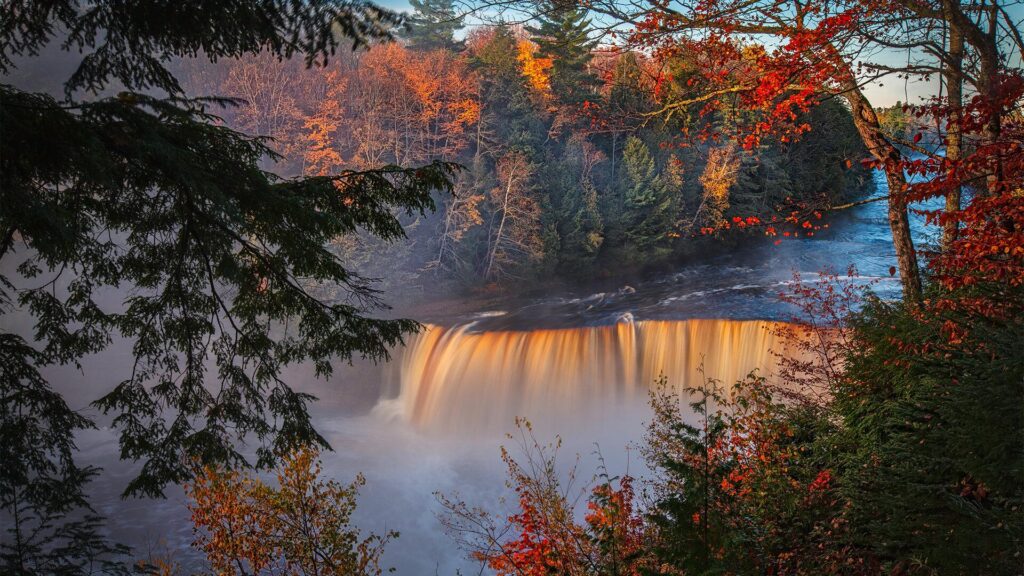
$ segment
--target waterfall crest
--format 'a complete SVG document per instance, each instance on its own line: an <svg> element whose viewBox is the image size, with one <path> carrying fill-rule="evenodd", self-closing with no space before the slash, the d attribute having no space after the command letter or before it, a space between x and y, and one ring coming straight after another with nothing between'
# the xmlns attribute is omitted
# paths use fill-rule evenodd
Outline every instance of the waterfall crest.
<svg viewBox="0 0 1024 576"><path fill-rule="evenodd" d="M699 368L702 362L707 375L729 385L755 369L770 379L778 365L777 353L786 353L784 340L776 334L779 322L694 319L679 321L637 321L605 326L529 331L473 331L472 324L452 327L430 326L411 339L399 356L391 384L393 398L382 401L382 407L421 429L464 433L482 430L509 429L515 416L563 418L584 412L593 417L611 417L626 404L646 400L648 388L662 373L677 391L700 382Z"/></svg>

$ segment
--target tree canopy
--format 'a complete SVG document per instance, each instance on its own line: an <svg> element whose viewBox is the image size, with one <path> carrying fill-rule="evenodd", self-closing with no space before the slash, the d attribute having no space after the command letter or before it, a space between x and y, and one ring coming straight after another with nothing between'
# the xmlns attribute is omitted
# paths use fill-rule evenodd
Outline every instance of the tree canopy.
<svg viewBox="0 0 1024 576"><path fill-rule="evenodd" d="M269 467L287 448L327 443L311 426L306 406L312 397L295 391L281 375L285 365L310 361L319 375L330 374L332 363L362 356L379 360L417 324L368 313L384 306L371 283L353 272L326 247L329 241L361 230L387 241L404 236L399 216L433 209L432 192L449 189L454 165L438 162L412 169L391 165L303 178L282 178L260 165L277 157L273 140L224 127L215 111L240 101L188 96L170 66L180 57L214 60L264 53L280 59L301 58L308 67L323 64L338 51L389 39L401 16L363 1L141 3L53 1L7 2L0 37L0 73L32 65L34 57L51 45L84 54L60 96L25 91L8 84L0 84L0 259L0 314L27 313L33 320L32 334L0 333L0 443L2 504L12 538L3 544L3 561L14 573L48 571L59 554L61 570L70 573L92 547L90 523L64 528L54 519L87 506L82 486L97 470L74 463L74 433L95 423L75 411L39 372L50 364L74 364L120 337L129 339L135 362L130 374L112 375L111 390L94 405L114 418L123 457L143 462L139 474L126 488L127 494L160 495L166 483L187 479L190 461L236 465L247 462L238 443L256 441L256 464ZM343 286L343 296L328 301L309 289L316 282ZM98 295L114 289L124 295L117 307L103 306Z"/></svg>

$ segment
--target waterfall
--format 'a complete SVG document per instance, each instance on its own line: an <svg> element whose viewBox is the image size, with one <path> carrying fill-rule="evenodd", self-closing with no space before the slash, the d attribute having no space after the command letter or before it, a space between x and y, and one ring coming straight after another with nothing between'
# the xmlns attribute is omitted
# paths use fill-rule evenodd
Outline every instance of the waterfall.
<svg viewBox="0 0 1024 576"><path fill-rule="evenodd" d="M671 387L680 390L700 382L699 367L703 364L706 375L728 384L742 378L753 369L770 378L778 363L777 353L785 353L785 341L776 334L779 322L694 319L679 321L635 321L605 326L529 331L474 331L472 324L452 327L430 326L410 340L399 356L391 385L393 398L381 401L380 410L394 413L420 429L461 433L509 428L515 416L565 418L584 413L598 417L610 417L627 404L646 400L650 385L663 373Z"/></svg>

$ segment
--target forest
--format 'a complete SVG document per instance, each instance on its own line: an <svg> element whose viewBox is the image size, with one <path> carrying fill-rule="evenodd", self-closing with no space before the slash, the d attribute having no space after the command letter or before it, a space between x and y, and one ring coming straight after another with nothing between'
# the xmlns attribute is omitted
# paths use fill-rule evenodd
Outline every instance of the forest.
<svg viewBox="0 0 1024 576"><path fill-rule="evenodd" d="M408 289L442 280L461 288L501 287L512 281L559 277L578 280L638 271L731 241L728 237L701 243L697 237L722 229L735 218L763 220L766 226L791 210L840 205L865 194L872 180L859 161L866 154L847 109L833 100L802 113L793 122L820 127L798 140L768 137L754 146L738 144L726 136L748 121L739 105L704 115L696 104L669 117L658 113L659 101L688 82L702 63L700 54L679 54L669 62L656 62L641 52L598 46L587 11L578 8L543 17L533 26L502 24L470 28L459 41L454 35L464 27L453 5L423 5L400 41L341 56L326 67L307 68L299 61L281 61L271 54L217 62L192 61L179 73L189 94L238 98L243 104L217 112L232 128L273 138L273 149L283 157L265 165L283 176L330 174L344 167L359 170L390 164L405 166L440 160L462 165L451 194L438 197L436 213L402 218L409 241L384 244L367 235L344 239L333 248L363 275L385 279L385 290ZM754 61L732 63L738 76ZM709 138L687 137L689 132L710 134Z"/></svg>
<svg viewBox="0 0 1024 576"><path fill-rule="evenodd" d="M377 576L389 571L513 576L786 575L1024 575L1024 5L1015 0L551 0L414 0L399 10L359 1L6 0L0 36L0 570L11 575L180 574ZM401 318L388 304L407 297L449 309L446 316Z"/></svg>

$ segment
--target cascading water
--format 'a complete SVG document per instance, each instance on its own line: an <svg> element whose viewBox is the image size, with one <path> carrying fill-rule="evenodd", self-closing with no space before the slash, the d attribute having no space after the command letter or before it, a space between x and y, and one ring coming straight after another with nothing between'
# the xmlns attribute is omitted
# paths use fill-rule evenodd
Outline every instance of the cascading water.
<svg viewBox="0 0 1024 576"><path fill-rule="evenodd" d="M383 400L377 410L398 415L420 429L464 434L497 429L508 429L516 415L532 419L562 419L581 414L597 418L612 416L628 404L646 398L650 386L663 374L671 387L678 391L701 382L700 366L707 376L728 384L742 378L755 369L769 379L779 363L777 355L790 353L778 331L780 322L695 319L690 320L622 322L606 326L526 331L474 331L474 324L451 327L431 326L411 340L399 355L391 399Z"/></svg>

